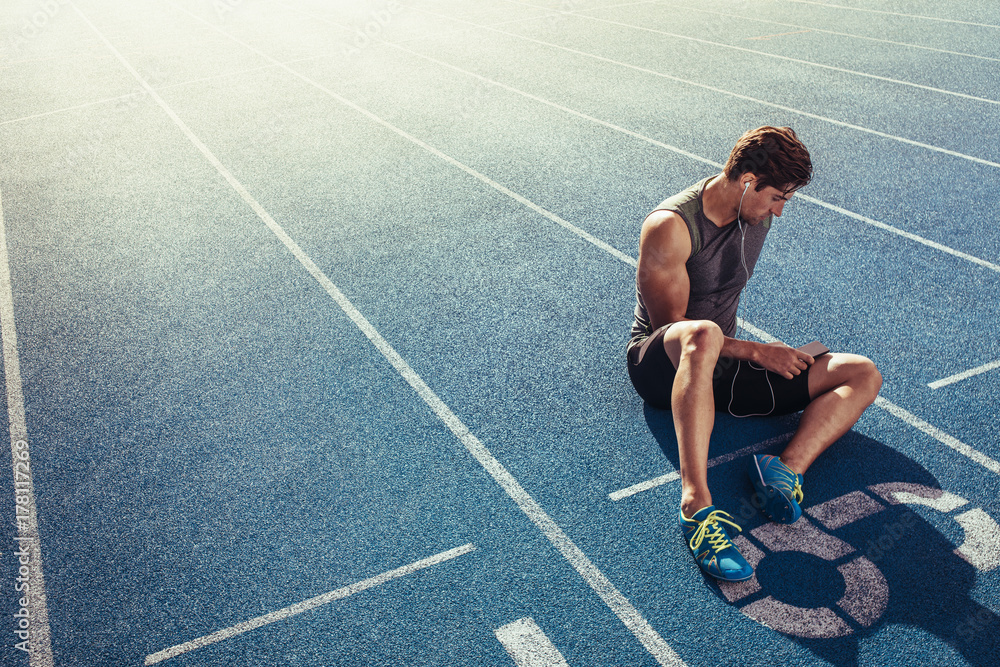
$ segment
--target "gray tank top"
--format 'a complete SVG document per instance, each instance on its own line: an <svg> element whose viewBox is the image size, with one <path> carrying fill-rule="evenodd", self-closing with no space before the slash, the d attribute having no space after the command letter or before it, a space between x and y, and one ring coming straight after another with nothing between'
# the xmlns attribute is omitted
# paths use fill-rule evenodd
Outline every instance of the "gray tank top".
<svg viewBox="0 0 1000 667"><path fill-rule="evenodd" d="M690 281L690 294L686 318L696 320L710 320L718 324L726 336L734 337L737 329L736 318L740 295L758 259L772 221L770 217L761 224L754 226L743 224L746 242L742 241L739 225L735 223L719 228L704 216L702 196L704 188L716 176L711 176L661 203L654 211L667 210L679 214L686 222L691 236L692 251L686 265ZM636 304L630 342L630 346L650 335L653 331L636 275ZM741 261L741 241L744 245L746 272Z"/></svg>

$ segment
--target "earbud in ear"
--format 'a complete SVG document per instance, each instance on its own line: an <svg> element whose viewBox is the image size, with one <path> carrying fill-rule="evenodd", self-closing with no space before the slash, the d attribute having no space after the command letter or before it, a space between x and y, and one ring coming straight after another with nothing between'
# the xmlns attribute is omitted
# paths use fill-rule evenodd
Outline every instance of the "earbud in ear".
<svg viewBox="0 0 1000 667"><path fill-rule="evenodd" d="M744 185L745 185L744 189L746 190L751 185L751 181L746 181Z"/></svg>

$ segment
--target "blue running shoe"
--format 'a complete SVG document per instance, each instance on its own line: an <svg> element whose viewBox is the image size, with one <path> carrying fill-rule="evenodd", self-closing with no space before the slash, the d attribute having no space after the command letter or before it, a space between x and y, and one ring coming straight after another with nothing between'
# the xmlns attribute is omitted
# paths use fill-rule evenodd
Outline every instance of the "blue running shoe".
<svg viewBox="0 0 1000 667"><path fill-rule="evenodd" d="M765 455L754 455L748 472L762 504L762 510L769 518L778 523L789 524L799 519L801 515L802 489L803 477L786 466L777 456Z"/></svg>
<svg viewBox="0 0 1000 667"><path fill-rule="evenodd" d="M690 520L680 511L680 524L686 541L699 567L706 573L716 578L729 581L740 581L748 579L754 575L753 568L742 556L730 540L724 523L741 532L740 527L731 520L732 516L717 509L713 505L700 509Z"/></svg>

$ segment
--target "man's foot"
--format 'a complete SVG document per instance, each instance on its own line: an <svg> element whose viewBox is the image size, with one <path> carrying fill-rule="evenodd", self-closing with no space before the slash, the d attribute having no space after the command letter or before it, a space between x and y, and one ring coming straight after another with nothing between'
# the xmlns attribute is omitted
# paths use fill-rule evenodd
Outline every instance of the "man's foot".
<svg viewBox="0 0 1000 667"><path fill-rule="evenodd" d="M754 455L748 471L762 505L762 511L776 523L791 524L800 518L803 495L801 485L804 478L786 466L778 457L769 455Z"/></svg>
<svg viewBox="0 0 1000 667"><path fill-rule="evenodd" d="M753 568L742 556L730 540L724 524L728 524L741 532L741 527L729 520L734 517L717 509L713 505L701 509L689 519L680 511L680 525L686 541L698 565L706 573L721 580L738 581L749 579L753 574Z"/></svg>

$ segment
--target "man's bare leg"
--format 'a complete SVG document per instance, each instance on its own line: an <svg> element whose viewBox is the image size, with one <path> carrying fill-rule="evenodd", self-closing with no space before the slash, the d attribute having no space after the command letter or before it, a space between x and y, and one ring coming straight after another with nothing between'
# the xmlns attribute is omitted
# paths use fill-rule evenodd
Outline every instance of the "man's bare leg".
<svg viewBox="0 0 1000 667"><path fill-rule="evenodd" d="M671 404L678 442L682 490L680 527L691 552L702 571L714 577L731 581L743 581L753 576L753 568L730 541L727 525L739 531L729 515L717 510L710 512L704 508L713 505L707 482L707 459L715 412L713 385L714 369L726 340L717 324L706 321L684 321L672 325L663 336L664 349L677 369L672 387Z"/></svg>
<svg viewBox="0 0 1000 667"><path fill-rule="evenodd" d="M685 516L692 517L698 510L713 504L707 481L707 461L710 438L714 425L715 410L712 380L714 369L725 340L720 328L710 321L685 321L673 324L664 335L663 342L665 350L677 369L671 396L671 406L678 444L682 490L681 509Z"/></svg>
<svg viewBox="0 0 1000 667"><path fill-rule="evenodd" d="M782 462L798 474L804 474L818 456L847 432L857 421L866 408L874 402L882 383L882 377L873 362L862 356L847 354L828 354L819 357L809 370L808 382L810 395L813 399L803 412L797 431L780 457Z"/></svg>

